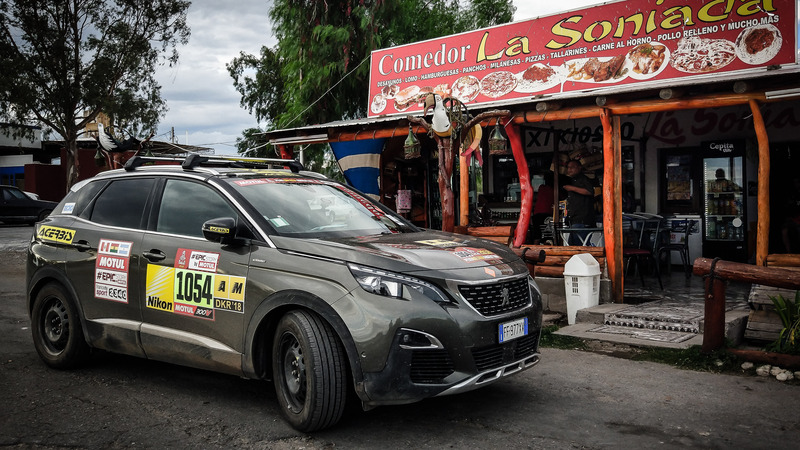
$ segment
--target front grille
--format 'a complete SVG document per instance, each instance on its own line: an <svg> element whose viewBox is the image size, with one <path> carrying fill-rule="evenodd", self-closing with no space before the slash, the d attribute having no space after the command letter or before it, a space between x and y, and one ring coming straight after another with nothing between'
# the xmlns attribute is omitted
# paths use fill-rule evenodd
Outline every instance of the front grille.
<svg viewBox="0 0 800 450"><path fill-rule="evenodd" d="M422 384L443 384L445 378L454 372L453 362L446 350L440 349L428 349L424 350L414 350L412 354L410 376L412 382Z"/></svg>
<svg viewBox="0 0 800 450"><path fill-rule="evenodd" d="M512 341L502 344L494 344L490 346L479 348L473 348L472 353L477 369L479 372L503 366L527 357L533 355L537 350L536 346L538 337L538 331L537 333L521 337Z"/></svg>
<svg viewBox="0 0 800 450"><path fill-rule="evenodd" d="M488 317L522 309L530 304L530 294L527 278L519 278L519 279L492 284L476 285L463 285L458 287L461 294L471 306L481 314Z"/></svg>

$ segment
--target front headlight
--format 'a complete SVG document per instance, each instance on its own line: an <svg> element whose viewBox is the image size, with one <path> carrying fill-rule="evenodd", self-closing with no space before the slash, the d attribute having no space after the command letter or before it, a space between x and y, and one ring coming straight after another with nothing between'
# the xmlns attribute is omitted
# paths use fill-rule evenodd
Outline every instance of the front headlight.
<svg viewBox="0 0 800 450"><path fill-rule="evenodd" d="M451 303L446 294L432 284L420 279L396 273L389 272L369 267L361 266L353 264L348 264L349 269L361 287L368 292L378 295L394 298L403 299L411 299L407 294L407 289L411 289L420 293L437 302L446 303Z"/></svg>

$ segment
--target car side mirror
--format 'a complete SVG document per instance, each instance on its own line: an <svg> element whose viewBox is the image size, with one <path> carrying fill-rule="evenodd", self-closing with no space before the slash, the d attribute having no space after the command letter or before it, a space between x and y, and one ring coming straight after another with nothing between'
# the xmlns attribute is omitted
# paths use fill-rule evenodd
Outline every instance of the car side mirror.
<svg viewBox="0 0 800 450"><path fill-rule="evenodd" d="M203 236L208 240L212 242L218 242L224 245L233 244L236 240L236 223L235 219L228 217L213 218L203 223L202 228Z"/></svg>

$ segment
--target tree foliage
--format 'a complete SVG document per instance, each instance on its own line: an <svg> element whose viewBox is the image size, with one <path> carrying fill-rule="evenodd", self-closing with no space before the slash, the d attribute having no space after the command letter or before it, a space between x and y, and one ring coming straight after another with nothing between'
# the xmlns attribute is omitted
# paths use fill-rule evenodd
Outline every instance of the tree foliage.
<svg viewBox="0 0 800 450"><path fill-rule="evenodd" d="M268 129L290 128L333 121L366 117L368 101L369 57L372 50L429 39L508 22L512 19L515 9L510 0L367 0L275 0L270 16L274 33L278 42L275 48L263 47L260 57L242 54L227 66L241 97L241 105L255 115L260 122L267 122ZM241 139L239 149L242 153L255 145L251 139Z"/></svg>
<svg viewBox="0 0 800 450"><path fill-rule="evenodd" d="M166 107L153 74L158 64L178 62L177 45L187 43L190 32L186 23L186 12L191 2L180 0L3 0L0 6L0 59L3 69L0 75L0 105L3 120L23 124L35 122L56 133L66 141L67 153L68 188L77 180L78 172L75 162L78 133L101 112L110 117L113 125L132 134L154 130Z"/></svg>

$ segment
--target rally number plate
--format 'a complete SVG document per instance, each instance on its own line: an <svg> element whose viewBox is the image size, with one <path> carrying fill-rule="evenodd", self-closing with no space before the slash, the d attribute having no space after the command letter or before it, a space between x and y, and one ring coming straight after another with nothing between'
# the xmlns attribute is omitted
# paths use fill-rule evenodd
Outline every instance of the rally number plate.
<svg viewBox="0 0 800 450"><path fill-rule="evenodd" d="M503 343L520 337L528 335L528 318L522 318L514 321L499 324L499 343Z"/></svg>

